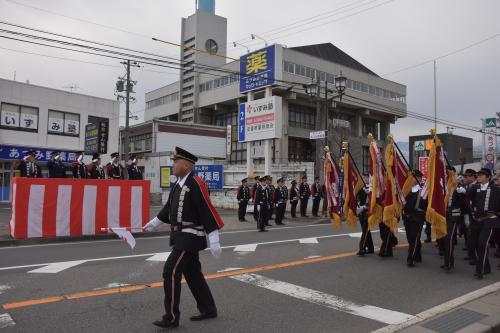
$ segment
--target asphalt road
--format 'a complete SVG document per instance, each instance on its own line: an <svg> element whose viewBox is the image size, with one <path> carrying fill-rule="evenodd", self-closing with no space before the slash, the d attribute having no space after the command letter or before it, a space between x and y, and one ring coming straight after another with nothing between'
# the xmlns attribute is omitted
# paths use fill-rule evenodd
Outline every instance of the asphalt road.
<svg viewBox="0 0 500 333"><path fill-rule="evenodd" d="M317 225L297 223L282 228L274 227L267 233L259 233L242 225L242 230L230 230L220 235L224 253L220 259L213 258L207 250L199 254L218 307L219 318L203 322L190 322L188 317L197 312L194 300L185 284L181 297L181 324L177 331L182 332L197 330L205 332L368 332L408 318L465 294L500 281L500 270L496 269L482 281L472 279L473 268L463 261L462 240L457 248L456 269L449 275L440 270L441 260L433 244L423 244L423 263L412 269L405 266L406 248L405 233L399 233L400 248L396 249L394 258L384 259L372 254L361 258L354 255L360 231L346 228L336 229L327 224ZM168 237L138 238L136 247L132 252L123 241L114 240L74 243L64 243L0 248L0 315L8 313L12 326L2 325L0 319L0 332L154 332L158 331L151 323L163 314L163 292L160 281L163 263L160 253L168 251ZM378 245L378 233L373 233Z"/></svg>

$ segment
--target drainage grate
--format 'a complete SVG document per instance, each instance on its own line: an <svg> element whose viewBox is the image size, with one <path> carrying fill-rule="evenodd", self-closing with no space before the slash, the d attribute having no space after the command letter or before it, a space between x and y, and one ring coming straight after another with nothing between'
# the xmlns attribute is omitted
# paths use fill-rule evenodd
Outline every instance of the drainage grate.
<svg viewBox="0 0 500 333"><path fill-rule="evenodd" d="M488 316L477 312L466 309L461 308L450 313L428 322L421 325L423 327L438 333L451 333L455 332L480 320Z"/></svg>

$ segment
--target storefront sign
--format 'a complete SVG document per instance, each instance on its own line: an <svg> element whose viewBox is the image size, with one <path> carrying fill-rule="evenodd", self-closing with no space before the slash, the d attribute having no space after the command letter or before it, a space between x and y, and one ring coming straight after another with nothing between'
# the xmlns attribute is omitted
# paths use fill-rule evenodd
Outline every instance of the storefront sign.
<svg viewBox="0 0 500 333"><path fill-rule="evenodd" d="M496 159L496 132L497 122L496 118L488 118L483 120L483 163L485 168L493 169L495 165Z"/></svg>
<svg viewBox="0 0 500 333"><path fill-rule="evenodd" d="M249 53L240 57L240 93L243 93L273 85L275 83L276 69L276 46L273 45L268 47Z"/></svg>
<svg viewBox="0 0 500 333"><path fill-rule="evenodd" d="M268 139L281 138L282 134L282 98L278 96L273 96L240 104L238 120L238 142L247 142Z"/></svg>
<svg viewBox="0 0 500 333"><path fill-rule="evenodd" d="M40 161L49 161L51 157L51 153L56 150L61 152L60 157L61 162L67 162L74 161L76 156L74 151L61 150L59 149L25 147L5 145L0 145L0 159L15 160L20 160L24 158L26 152L33 150L37 152L36 159Z"/></svg>
<svg viewBox="0 0 500 333"><path fill-rule="evenodd" d="M428 178L429 168L429 157L427 156L423 157L419 157L419 170L422 172L424 181Z"/></svg>
<svg viewBox="0 0 500 333"><path fill-rule="evenodd" d="M194 174L204 180L207 185L209 189L223 189L223 165L195 165L193 170ZM160 180L161 188L170 188L175 185L177 181L177 177L173 175L172 168L171 166L160 166L160 173L161 177Z"/></svg>

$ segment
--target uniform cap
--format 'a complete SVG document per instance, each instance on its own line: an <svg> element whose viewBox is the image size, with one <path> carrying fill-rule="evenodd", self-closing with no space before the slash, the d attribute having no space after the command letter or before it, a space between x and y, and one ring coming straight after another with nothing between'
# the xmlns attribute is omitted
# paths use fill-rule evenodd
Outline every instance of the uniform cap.
<svg viewBox="0 0 500 333"><path fill-rule="evenodd" d="M177 147L176 146L174 150L172 153L172 159L175 160L181 159L185 160L194 164L197 162L198 158L194 155L187 151L181 148Z"/></svg>
<svg viewBox="0 0 500 333"><path fill-rule="evenodd" d="M110 155L112 158L115 157L119 157L119 153L117 152L115 152Z"/></svg>
<svg viewBox="0 0 500 333"><path fill-rule="evenodd" d="M491 170L487 168L481 168L477 173L477 175L481 175L481 174L491 178L492 174Z"/></svg>

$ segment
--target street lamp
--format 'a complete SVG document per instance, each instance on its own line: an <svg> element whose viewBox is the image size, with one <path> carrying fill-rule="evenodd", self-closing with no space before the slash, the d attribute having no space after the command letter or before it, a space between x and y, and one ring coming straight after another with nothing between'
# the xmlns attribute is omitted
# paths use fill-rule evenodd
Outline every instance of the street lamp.
<svg viewBox="0 0 500 333"><path fill-rule="evenodd" d="M340 100L341 102L341 100L346 88L346 83L347 79L346 77L342 75L342 71L340 71L340 75L336 76L334 80L335 88L338 93L339 93Z"/></svg>

